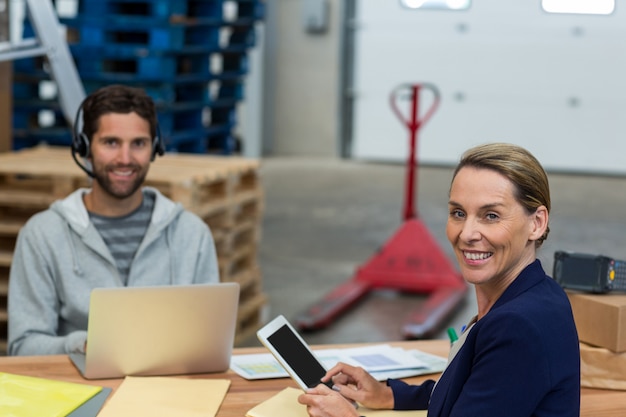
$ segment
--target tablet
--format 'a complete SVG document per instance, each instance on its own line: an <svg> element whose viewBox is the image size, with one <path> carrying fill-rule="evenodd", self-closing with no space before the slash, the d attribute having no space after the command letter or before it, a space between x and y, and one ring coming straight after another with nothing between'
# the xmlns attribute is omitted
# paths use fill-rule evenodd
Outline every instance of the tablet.
<svg viewBox="0 0 626 417"><path fill-rule="evenodd" d="M276 359L303 390L317 386L321 382L321 378L326 374L326 370L302 338L285 318L284 316L280 315L257 331L257 337L261 342L273 355ZM324 384L332 388L332 381L328 381Z"/></svg>

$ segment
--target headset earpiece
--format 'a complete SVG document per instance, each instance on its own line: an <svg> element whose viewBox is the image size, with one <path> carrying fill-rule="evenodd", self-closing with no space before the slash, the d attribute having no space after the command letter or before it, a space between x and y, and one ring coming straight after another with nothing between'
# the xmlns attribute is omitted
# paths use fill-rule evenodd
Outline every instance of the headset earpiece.
<svg viewBox="0 0 626 417"><path fill-rule="evenodd" d="M71 155L77 165L90 177L94 178L94 173L79 161L77 155L83 158L88 158L90 151L90 142L88 137L78 128L84 102L84 100L80 104L77 110L73 126L72 127L72 132Z"/></svg>
<svg viewBox="0 0 626 417"><path fill-rule="evenodd" d="M73 144L74 152L78 155L83 158L88 158L90 151L90 144L89 140L86 135L82 131L75 136Z"/></svg>
<svg viewBox="0 0 626 417"><path fill-rule="evenodd" d="M84 99L80 104L77 110L73 126L72 127L72 153L78 154L81 157L86 158L89 154L90 149L89 138L83 133L79 127L80 119L82 112L82 108L84 103Z"/></svg>
<svg viewBox="0 0 626 417"><path fill-rule="evenodd" d="M158 119L156 122L156 136L154 137L152 145L153 147L151 158L151 162L152 160L153 162L157 155L162 156L164 155L165 151L165 145L161 138L160 125L159 127Z"/></svg>

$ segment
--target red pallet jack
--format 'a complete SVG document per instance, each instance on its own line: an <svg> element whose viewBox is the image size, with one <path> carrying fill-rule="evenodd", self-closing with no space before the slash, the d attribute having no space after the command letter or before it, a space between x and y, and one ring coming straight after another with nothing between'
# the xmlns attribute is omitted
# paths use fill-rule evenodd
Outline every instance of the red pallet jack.
<svg viewBox="0 0 626 417"><path fill-rule="evenodd" d="M393 90L390 97L392 110L408 128L410 132L410 153L407 163L406 187L404 211L404 222L394 235L364 264L358 268L354 277L336 288L297 317L294 322L301 330L316 330L326 327L338 316L352 306L371 290L384 288L413 293L429 294L428 298L416 310L412 311L403 326L403 337L411 339L424 338L433 334L464 299L467 287L463 279L449 261L425 226L416 215L415 204L416 165L416 150L417 132L430 118L438 106L440 99L439 90L432 84L404 84ZM434 96L434 100L422 119L419 119L419 98L421 90L430 90ZM408 89L411 96L410 121L404 118L397 104L401 92Z"/></svg>

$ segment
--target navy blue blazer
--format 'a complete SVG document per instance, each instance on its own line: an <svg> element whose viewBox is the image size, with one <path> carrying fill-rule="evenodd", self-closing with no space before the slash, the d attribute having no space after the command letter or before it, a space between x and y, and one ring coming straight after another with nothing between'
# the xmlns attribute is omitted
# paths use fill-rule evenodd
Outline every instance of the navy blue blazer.
<svg viewBox="0 0 626 417"><path fill-rule="evenodd" d="M412 386L398 380L387 380L394 394L395 409L428 409L428 417L578 417L580 410L580 362L579 343L569 300L560 286L544 272L538 259L524 269L497 301L488 313L471 328L464 344L436 384L430 380L419 386Z"/></svg>

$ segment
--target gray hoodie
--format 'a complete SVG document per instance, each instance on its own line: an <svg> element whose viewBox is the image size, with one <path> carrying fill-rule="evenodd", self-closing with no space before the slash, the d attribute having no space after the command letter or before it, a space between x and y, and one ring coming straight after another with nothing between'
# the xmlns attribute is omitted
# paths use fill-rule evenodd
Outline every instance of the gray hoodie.
<svg viewBox="0 0 626 417"><path fill-rule="evenodd" d="M123 287L114 259L108 248L90 220L82 198L89 189L79 189L67 197L52 204L50 208L31 217L19 233L10 271L8 309L8 351L10 355L64 354L83 351L86 339L90 291L97 287ZM151 221L130 268L127 286L139 286L219 282L218 263L213 239L207 224L194 214L183 209L182 205L171 201L155 189L146 186L142 192L154 193L156 197Z"/></svg>

